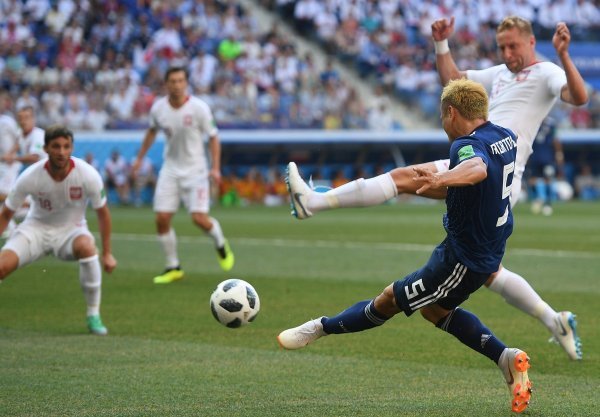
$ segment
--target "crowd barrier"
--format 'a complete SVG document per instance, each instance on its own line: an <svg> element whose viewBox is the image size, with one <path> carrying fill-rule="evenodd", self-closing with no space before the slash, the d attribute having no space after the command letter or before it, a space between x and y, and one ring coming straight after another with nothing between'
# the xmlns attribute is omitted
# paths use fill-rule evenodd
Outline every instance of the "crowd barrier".
<svg viewBox="0 0 600 417"><path fill-rule="evenodd" d="M426 148L443 155L448 149L448 138L442 130L397 131L391 132L357 131L289 130L266 131L256 130L222 130L219 135L222 143L224 154L240 149L246 152L266 152L273 150L292 152L297 151L326 149L334 154L366 146L375 152L379 151L393 154L396 163L401 164L404 152ZM83 158L86 153L92 153L101 166L113 150L117 150L128 160L134 158L138 151L144 136L144 131L107 131L98 133L84 132L76 133L74 155ZM591 153L600 153L600 130L559 130L558 135L566 151L587 151ZM161 133L147 154L156 166L160 168L165 137ZM235 160L227 157L227 162L236 164Z"/></svg>

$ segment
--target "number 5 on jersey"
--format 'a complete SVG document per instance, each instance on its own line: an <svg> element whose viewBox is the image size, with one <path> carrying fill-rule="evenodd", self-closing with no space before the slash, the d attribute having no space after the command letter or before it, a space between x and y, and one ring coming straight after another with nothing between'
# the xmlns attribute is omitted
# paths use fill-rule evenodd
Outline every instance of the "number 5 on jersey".
<svg viewBox="0 0 600 417"><path fill-rule="evenodd" d="M501 200L504 200L510 197L511 193L512 183L512 179L513 177L509 175L514 172L515 166L514 161L509 164L505 165L503 171L503 185L502 196ZM499 227L505 224L508 218L510 199L507 203L506 208L503 215L498 218L497 222L496 227ZM508 181L510 176L510 184Z"/></svg>

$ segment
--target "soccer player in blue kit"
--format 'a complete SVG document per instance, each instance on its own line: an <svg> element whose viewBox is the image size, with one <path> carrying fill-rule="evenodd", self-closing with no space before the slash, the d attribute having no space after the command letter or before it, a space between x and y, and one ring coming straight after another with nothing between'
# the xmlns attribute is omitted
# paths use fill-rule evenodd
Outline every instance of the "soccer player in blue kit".
<svg viewBox="0 0 600 417"><path fill-rule="evenodd" d="M432 190L446 192L447 213L443 216L443 224L448 236L435 249L425 266L388 286L376 298L359 302L333 317L322 317L284 331L278 335L278 343L285 349L299 349L323 336L331 334L352 333L380 326L396 314L403 312L408 316L419 310L424 318L455 337L464 344L494 361L503 373L511 394L511 409L519 413L527 408L531 394L531 383L528 378L529 358L526 352L515 348L509 348L501 341L473 314L457 307L486 282L490 275L498 270L505 250L506 242L513 230L513 218L509 200L516 155L516 135L511 131L488 121L488 97L483 85L469 80L461 79L452 81L442 91L440 108L443 128L451 141L449 170L435 173L424 167L414 167L415 179L423 184L416 193L420 194Z"/></svg>

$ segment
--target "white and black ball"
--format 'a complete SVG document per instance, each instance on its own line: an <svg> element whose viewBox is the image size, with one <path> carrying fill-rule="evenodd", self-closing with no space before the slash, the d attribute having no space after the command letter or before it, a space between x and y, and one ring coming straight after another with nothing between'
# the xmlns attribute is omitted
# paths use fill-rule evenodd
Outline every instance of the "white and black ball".
<svg viewBox="0 0 600 417"><path fill-rule="evenodd" d="M222 324L230 328L237 328L252 322L256 317L260 309L260 302L258 294L252 285L245 281L240 279L228 279L218 284L210 298L210 303L211 311L216 320Z"/></svg>

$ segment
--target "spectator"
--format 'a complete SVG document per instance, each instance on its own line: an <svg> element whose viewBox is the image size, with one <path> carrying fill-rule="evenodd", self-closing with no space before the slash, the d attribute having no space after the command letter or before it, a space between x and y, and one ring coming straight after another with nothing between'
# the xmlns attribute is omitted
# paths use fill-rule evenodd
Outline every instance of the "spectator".
<svg viewBox="0 0 600 417"><path fill-rule="evenodd" d="M7 45L20 44L22 45L36 43L29 28L25 25L18 24L16 17L10 17L7 21L5 26L0 32L0 43Z"/></svg>
<svg viewBox="0 0 600 417"><path fill-rule="evenodd" d="M90 165L94 168L96 169L96 171L100 172L100 166L97 160L93 154L94 153L88 152L85 155L84 160Z"/></svg>
<svg viewBox="0 0 600 417"><path fill-rule="evenodd" d="M367 128L371 130L382 131L389 131L393 129L393 118L390 110L386 101L379 101L378 105L370 110L368 115L367 124Z"/></svg>
<svg viewBox="0 0 600 417"><path fill-rule="evenodd" d="M242 47L240 43L236 40L232 34L230 34L224 39L219 43L218 49L218 53L221 60L226 61L231 61L237 58L242 52Z"/></svg>
<svg viewBox="0 0 600 417"><path fill-rule="evenodd" d="M93 97L89 102L90 107L87 113L87 116L84 121L83 125L83 129L98 132L105 130L109 125L110 121L110 117L108 113L104 108L101 97Z"/></svg>
<svg viewBox="0 0 600 417"><path fill-rule="evenodd" d="M580 172L575 179L575 190L577 195L580 199L585 201L594 200L600 197L600 178L594 176L590 165L586 163L581 167Z"/></svg>
<svg viewBox="0 0 600 417"><path fill-rule="evenodd" d="M84 129L87 118L85 110L82 106L79 98L73 94L68 96L68 108L64 116L64 123L75 131Z"/></svg>
<svg viewBox="0 0 600 417"><path fill-rule="evenodd" d="M126 161L117 149L114 149L111 154L110 158L106 160L104 166L106 186L107 190L115 189L117 193L120 204L129 204L130 200L129 173L129 167Z"/></svg>

